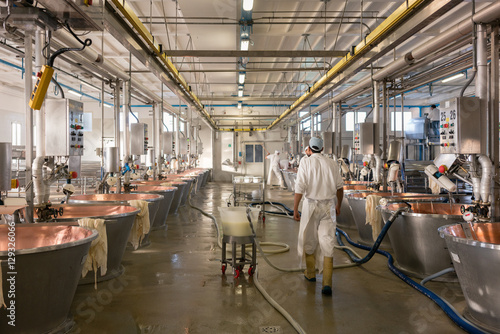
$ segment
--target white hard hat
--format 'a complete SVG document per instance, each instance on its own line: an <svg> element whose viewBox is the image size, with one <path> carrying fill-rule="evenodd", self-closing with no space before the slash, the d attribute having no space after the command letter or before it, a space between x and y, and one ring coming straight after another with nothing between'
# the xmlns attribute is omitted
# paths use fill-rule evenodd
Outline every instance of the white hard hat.
<svg viewBox="0 0 500 334"><path fill-rule="evenodd" d="M277 150L276 149L275 154L279 154L280 152L281 151Z"/></svg>

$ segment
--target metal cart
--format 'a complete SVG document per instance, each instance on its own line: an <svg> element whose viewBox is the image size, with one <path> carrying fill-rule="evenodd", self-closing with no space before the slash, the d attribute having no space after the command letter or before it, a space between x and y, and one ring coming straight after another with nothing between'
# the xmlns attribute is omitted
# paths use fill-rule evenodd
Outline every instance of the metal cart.
<svg viewBox="0 0 500 334"><path fill-rule="evenodd" d="M256 242L256 235L250 215L249 209L247 212L247 218L251 227L252 235L248 236L239 236L223 235L222 242L222 247L221 270L223 275L225 274L228 264L232 266L234 278L238 278L244 270L245 265L250 265L248 269L248 275L252 277L255 272L257 263L256 260L257 253ZM227 258L226 255L227 244L231 244L232 249L231 258ZM251 253L248 257L246 253L248 243L251 244ZM238 257L237 252L238 246L242 247L240 257Z"/></svg>

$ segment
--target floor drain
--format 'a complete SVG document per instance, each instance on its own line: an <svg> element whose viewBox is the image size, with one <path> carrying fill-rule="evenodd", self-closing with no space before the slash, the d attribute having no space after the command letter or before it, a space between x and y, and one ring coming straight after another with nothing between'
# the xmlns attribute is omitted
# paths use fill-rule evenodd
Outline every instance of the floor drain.
<svg viewBox="0 0 500 334"><path fill-rule="evenodd" d="M260 332L261 334L268 333L283 333L281 327L279 326L267 326L263 327L260 327Z"/></svg>

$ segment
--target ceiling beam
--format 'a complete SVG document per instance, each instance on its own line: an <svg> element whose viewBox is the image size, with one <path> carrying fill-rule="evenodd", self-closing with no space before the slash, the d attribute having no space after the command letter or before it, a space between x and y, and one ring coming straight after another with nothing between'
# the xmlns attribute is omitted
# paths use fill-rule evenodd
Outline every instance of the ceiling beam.
<svg viewBox="0 0 500 334"><path fill-rule="evenodd" d="M315 57L344 57L347 53L346 51L310 50L250 50L246 51L236 50L166 50L165 53L168 57L224 57L229 58L238 57L260 57L283 58L292 58Z"/></svg>
<svg viewBox="0 0 500 334"><path fill-rule="evenodd" d="M302 72L323 71L327 71L330 67L310 67L308 68L268 68L252 69L246 68L244 71L248 73L251 72ZM242 70L234 69L225 69L203 70L179 69L179 72L192 73L215 73L239 72Z"/></svg>

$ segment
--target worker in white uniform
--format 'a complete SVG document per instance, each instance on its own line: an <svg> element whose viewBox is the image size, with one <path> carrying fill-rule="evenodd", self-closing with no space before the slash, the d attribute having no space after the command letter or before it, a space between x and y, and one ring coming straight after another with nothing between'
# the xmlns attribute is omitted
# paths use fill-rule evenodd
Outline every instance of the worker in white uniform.
<svg viewBox="0 0 500 334"><path fill-rule="evenodd" d="M298 254L302 262L305 257L306 266L305 277L310 282L316 282L316 266L319 270L323 269L322 293L326 295L332 295L333 254L336 223L336 217L340 212L343 195L343 183L339 166L337 162L322 155L323 143L322 138L312 137L309 143L309 147L312 153L310 157L302 160L298 170L295 186L294 209L294 219L300 222L298 241ZM299 213L299 203L304 196L301 216Z"/></svg>
<svg viewBox="0 0 500 334"><path fill-rule="evenodd" d="M440 135L439 131L440 119L440 113L439 109L437 109L436 105L431 105L430 111L428 115L428 117L431 123L432 134L435 136L439 136Z"/></svg>
<svg viewBox="0 0 500 334"><path fill-rule="evenodd" d="M276 181L277 181L282 189L286 189L282 175L280 169L280 151L276 150L274 154L268 154L266 158L271 160L268 176L267 183L268 185L272 185L276 183Z"/></svg>

